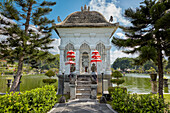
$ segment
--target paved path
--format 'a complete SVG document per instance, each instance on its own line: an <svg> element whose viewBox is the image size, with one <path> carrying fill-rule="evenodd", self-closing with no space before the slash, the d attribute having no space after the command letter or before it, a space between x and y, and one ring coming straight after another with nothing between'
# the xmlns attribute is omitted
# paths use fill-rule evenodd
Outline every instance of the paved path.
<svg viewBox="0 0 170 113"><path fill-rule="evenodd" d="M118 113L116 112L107 104L101 104L99 103L95 100L73 100L75 101L71 101L67 103L63 104L59 103L61 104L57 104L47 113Z"/></svg>

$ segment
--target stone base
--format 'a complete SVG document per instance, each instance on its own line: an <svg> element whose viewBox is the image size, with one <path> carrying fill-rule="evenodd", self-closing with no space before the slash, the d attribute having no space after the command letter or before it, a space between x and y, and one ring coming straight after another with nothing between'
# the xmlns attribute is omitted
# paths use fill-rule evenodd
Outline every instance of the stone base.
<svg viewBox="0 0 170 113"><path fill-rule="evenodd" d="M157 94L157 81L149 81L151 82L152 92L153 94Z"/></svg>
<svg viewBox="0 0 170 113"><path fill-rule="evenodd" d="M70 90L70 99L75 99L76 97L76 85L74 84L69 84Z"/></svg>
<svg viewBox="0 0 170 113"><path fill-rule="evenodd" d="M91 99L97 99L97 84L91 84Z"/></svg>
<svg viewBox="0 0 170 113"><path fill-rule="evenodd" d="M103 81L108 81L106 82L108 83L104 82L106 83L103 82L105 84L103 85L107 87L105 87L104 87L106 91L108 91L108 90L107 86L108 87L112 86L111 85L110 79L111 81L111 75L103 75ZM102 94L102 77L101 75L98 75L98 88L97 89L98 93ZM106 89L107 89L107 90L106 90Z"/></svg>
<svg viewBox="0 0 170 113"><path fill-rule="evenodd" d="M100 103L107 103L107 101L105 97L103 95L100 99Z"/></svg>
<svg viewBox="0 0 170 113"><path fill-rule="evenodd" d="M59 103L65 103L66 101L65 97L63 96L59 99Z"/></svg>

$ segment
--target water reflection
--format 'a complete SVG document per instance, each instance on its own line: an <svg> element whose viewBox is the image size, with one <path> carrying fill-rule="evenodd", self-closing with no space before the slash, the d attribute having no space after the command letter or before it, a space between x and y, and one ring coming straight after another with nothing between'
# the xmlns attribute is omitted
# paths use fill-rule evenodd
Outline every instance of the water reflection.
<svg viewBox="0 0 170 113"><path fill-rule="evenodd" d="M41 87L45 85L47 85L41 81L45 78L49 78L44 75L30 75L26 76L23 76L21 80L21 84L20 89L22 91L30 90L36 88ZM1 93L5 93L7 91L7 87L6 83L7 85L7 79L6 81L7 76L0 76L0 91ZM57 86L57 83L54 83L55 86ZM11 78L14 76L10 76ZM57 78L56 76L55 78Z"/></svg>
<svg viewBox="0 0 170 113"><path fill-rule="evenodd" d="M150 75L146 74L126 74L125 78L124 76L125 82L121 85L120 86L128 88L126 89L132 93L150 93L151 91ZM170 75L166 75L167 78L170 79ZM169 87L169 93L170 91L170 85ZM113 86L115 86L114 84ZM170 83L170 80L169 81Z"/></svg>

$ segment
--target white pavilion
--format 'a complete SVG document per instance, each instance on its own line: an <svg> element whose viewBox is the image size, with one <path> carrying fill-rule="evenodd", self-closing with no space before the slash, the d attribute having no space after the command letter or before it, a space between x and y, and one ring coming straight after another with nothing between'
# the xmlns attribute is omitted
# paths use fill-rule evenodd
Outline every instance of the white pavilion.
<svg viewBox="0 0 170 113"><path fill-rule="evenodd" d="M55 30L61 40L61 43L59 47L60 51L60 65L59 74L62 74L63 70L65 70L65 74L69 74L70 70L69 65L64 65L67 60L66 56L67 51L72 50L76 52L76 56L75 60L76 64L76 73L77 75L86 74L90 74L91 72L91 62L90 64L91 58L91 53L95 50L99 51L101 57L102 63L97 63L97 73L100 74L104 71L105 75L110 75L111 73L110 56L110 52L111 46L110 39L113 35L114 33L117 29L119 25L118 23L112 23L108 22L102 14L96 11L90 11L90 8L85 6L84 9L82 7L81 10L68 15L64 21L60 23L55 25Z"/></svg>
<svg viewBox="0 0 170 113"><path fill-rule="evenodd" d="M58 87L58 94L68 94L69 92L71 100L72 99L79 98L91 98L95 99L97 97L97 93L101 93L102 91L102 80L101 73L104 73L104 90L107 91L109 86L111 86L110 82L111 76L110 54L111 44L110 39L119 26L119 24L117 23L112 23L108 22L102 14L96 11L90 11L90 7L86 8L86 5L85 8L81 7L81 11L78 11L68 15L64 21L58 24L55 24L55 30L59 37L60 37L61 41L59 48L60 50L60 66L58 78L59 78ZM73 50L75 53L75 58L76 68L75 75L77 75L76 83L74 84L70 84L69 81L68 76L70 72L70 65L65 65L65 63L68 59L66 58L68 50ZM92 84L90 79L91 75L91 58L93 50L97 50L100 54L102 62L101 63L97 63L97 72L98 76L97 78L98 80L97 84ZM64 81L63 79L64 76Z"/></svg>

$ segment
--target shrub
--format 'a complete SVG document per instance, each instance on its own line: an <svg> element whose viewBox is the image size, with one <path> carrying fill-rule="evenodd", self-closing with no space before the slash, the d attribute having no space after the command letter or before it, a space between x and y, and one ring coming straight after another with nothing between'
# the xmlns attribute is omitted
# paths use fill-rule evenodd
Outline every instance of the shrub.
<svg viewBox="0 0 170 113"><path fill-rule="evenodd" d="M49 77L55 76L55 72L51 70L48 71L44 74Z"/></svg>
<svg viewBox="0 0 170 113"><path fill-rule="evenodd" d="M118 88L123 90L125 94L127 92L127 88L123 87L109 87L108 90L109 94L111 94L116 90L114 89L118 89Z"/></svg>
<svg viewBox="0 0 170 113"><path fill-rule="evenodd" d="M12 93L4 95L5 96L0 96L0 113L7 113L5 112L12 113L23 112L23 113L27 112L32 113L32 112L39 113L43 113L48 111L54 106L57 101L56 91L55 90L54 86L51 86L47 85L47 86L40 88L34 89L30 91L26 91L26 92L20 94L17 92L13 94Z"/></svg>
<svg viewBox="0 0 170 113"><path fill-rule="evenodd" d="M58 80L56 79L43 79L43 83L47 83L51 84L56 82Z"/></svg>
<svg viewBox="0 0 170 113"><path fill-rule="evenodd" d="M111 79L112 84L113 83L117 83L115 84L119 85L125 82L125 80L123 79Z"/></svg>
<svg viewBox="0 0 170 113"><path fill-rule="evenodd" d="M6 75L11 75L15 72L11 71L7 71L3 73Z"/></svg>
<svg viewBox="0 0 170 113"><path fill-rule="evenodd" d="M115 84L117 84L117 86L118 86L126 81L122 79L118 79L122 77L123 77L121 73L122 72L116 71L115 70L112 74L112 78L113 77L117 79L111 79L111 82Z"/></svg>
<svg viewBox="0 0 170 113"><path fill-rule="evenodd" d="M170 112L170 111L168 111L168 104L165 104L163 99L156 95L150 94L145 95L141 95L125 93L124 92L122 89L118 88L116 88L114 92L113 91L111 95L112 97L112 103L111 101L112 108L118 112L123 113L149 113L147 112L152 113L163 113L167 111L167 112Z"/></svg>

